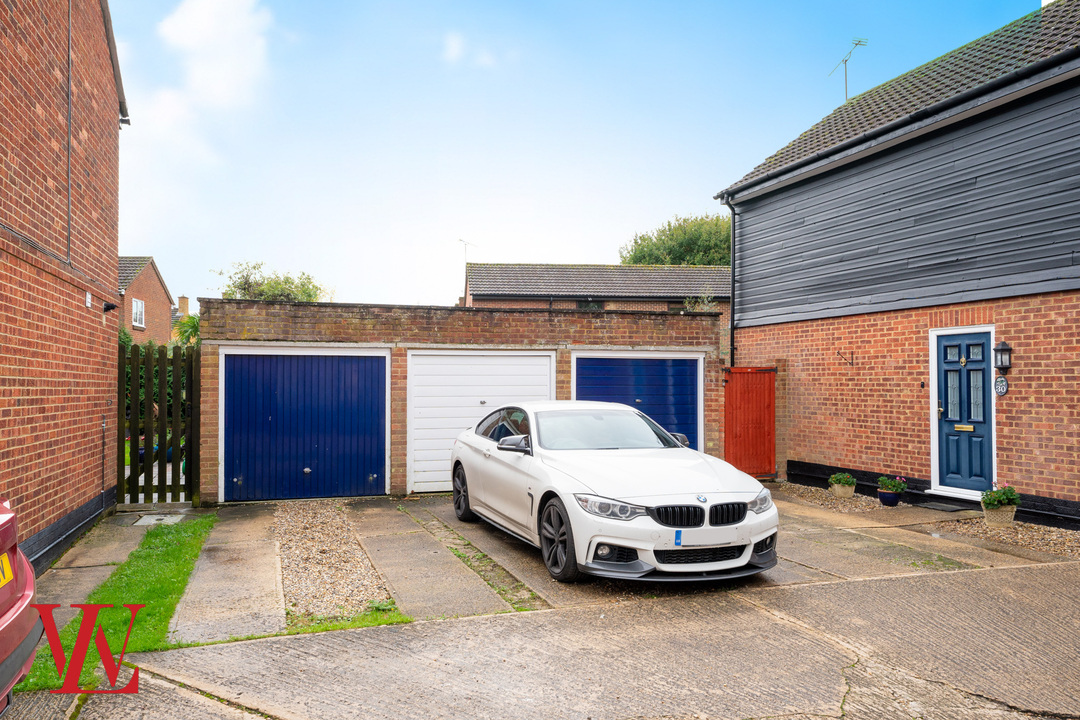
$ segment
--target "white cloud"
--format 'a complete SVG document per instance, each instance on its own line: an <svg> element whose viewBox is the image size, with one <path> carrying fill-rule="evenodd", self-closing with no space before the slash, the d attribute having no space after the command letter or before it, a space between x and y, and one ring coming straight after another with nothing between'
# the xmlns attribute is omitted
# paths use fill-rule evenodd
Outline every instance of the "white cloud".
<svg viewBox="0 0 1080 720"><path fill-rule="evenodd" d="M454 31L448 31L443 38L443 46L442 59L444 63L451 65L457 65L465 61L475 67L487 69L496 67L499 63L496 54L485 48L479 47L473 49L471 45L462 34Z"/></svg>
<svg viewBox="0 0 1080 720"><path fill-rule="evenodd" d="M175 11L159 24L158 33L168 46L180 53L185 72L184 89L193 103L216 109L242 106L250 102L258 83L265 74L267 67L267 47L266 34L272 22L271 12L258 6L258 0L184 0Z"/></svg>
<svg viewBox="0 0 1080 720"><path fill-rule="evenodd" d="M214 150L213 131L229 113L236 113L254 104L260 84L265 81L269 71L267 34L273 22L272 14L256 0L184 0L156 26L159 39L178 57L183 79L175 86L141 87L134 85L127 92L133 125L123 131L121 143L121 200L123 211L121 243L126 251L150 254L150 246L163 222L182 208L194 209L198 173L222 161ZM119 43L125 56L132 55L127 42Z"/></svg>
<svg viewBox="0 0 1080 720"><path fill-rule="evenodd" d="M455 64L459 62L464 55L465 49L465 42L464 38L461 34L454 32L447 32L443 39L443 61L449 64Z"/></svg>

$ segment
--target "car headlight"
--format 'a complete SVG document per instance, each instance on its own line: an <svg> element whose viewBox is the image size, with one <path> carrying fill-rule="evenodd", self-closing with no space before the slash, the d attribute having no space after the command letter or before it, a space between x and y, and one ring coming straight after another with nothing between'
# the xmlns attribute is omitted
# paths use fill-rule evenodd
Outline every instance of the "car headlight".
<svg viewBox="0 0 1080 720"><path fill-rule="evenodd" d="M764 513L772 507L771 492L767 489L763 489L756 497L756 498L748 503L748 510L758 514Z"/></svg>
<svg viewBox="0 0 1080 720"><path fill-rule="evenodd" d="M591 495L575 494L575 498L581 507L588 513L607 518L621 520L629 520L648 514L644 507L633 505L610 499Z"/></svg>

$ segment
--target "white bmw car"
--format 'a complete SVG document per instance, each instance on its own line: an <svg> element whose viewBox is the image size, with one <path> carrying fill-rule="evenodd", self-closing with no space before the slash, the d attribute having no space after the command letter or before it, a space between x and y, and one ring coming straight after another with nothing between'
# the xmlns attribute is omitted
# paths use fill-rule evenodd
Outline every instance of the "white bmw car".
<svg viewBox="0 0 1080 720"><path fill-rule="evenodd" d="M655 580L703 580L739 577L764 571L776 564L777 513L768 490L752 477L718 459L685 447L686 438L666 431L648 417L629 406L603 402L554 401L502 406L457 437L452 454L453 500L457 518L467 522L479 517L540 548L548 571L557 581L572 582L584 573L608 577Z"/></svg>

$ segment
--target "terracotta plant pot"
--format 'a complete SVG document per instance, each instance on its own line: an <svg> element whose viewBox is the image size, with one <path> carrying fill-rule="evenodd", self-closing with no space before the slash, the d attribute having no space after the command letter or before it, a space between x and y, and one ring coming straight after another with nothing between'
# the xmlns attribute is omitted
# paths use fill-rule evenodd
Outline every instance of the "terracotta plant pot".
<svg viewBox="0 0 1080 720"><path fill-rule="evenodd" d="M830 484L830 490L835 497L844 499L853 497L855 490L855 485Z"/></svg>
<svg viewBox="0 0 1080 720"><path fill-rule="evenodd" d="M894 492L878 489L878 496L881 503L886 506L893 507L897 506L900 500L902 493L898 492Z"/></svg>
<svg viewBox="0 0 1080 720"><path fill-rule="evenodd" d="M984 515L984 522L987 527L1010 527L1013 523L1017 505L1005 505L995 508L989 508L982 504Z"/></svg>

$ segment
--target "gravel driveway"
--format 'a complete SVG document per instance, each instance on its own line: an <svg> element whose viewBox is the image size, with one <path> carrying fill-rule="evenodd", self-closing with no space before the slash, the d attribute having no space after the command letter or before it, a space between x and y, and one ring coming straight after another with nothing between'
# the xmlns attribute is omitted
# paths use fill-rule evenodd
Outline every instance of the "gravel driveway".
<svg viewBox="0 0 1080 720"><path fill-rule="evenodd" d="M372 565L362 548L354 528L344 511L341 499L287 501L278 503L274 518L273 532L279 543L285 603L288 613L312 617L350 617L366 610L371 602L381 603L390 599L390 595L382 579Z"/></svg>

